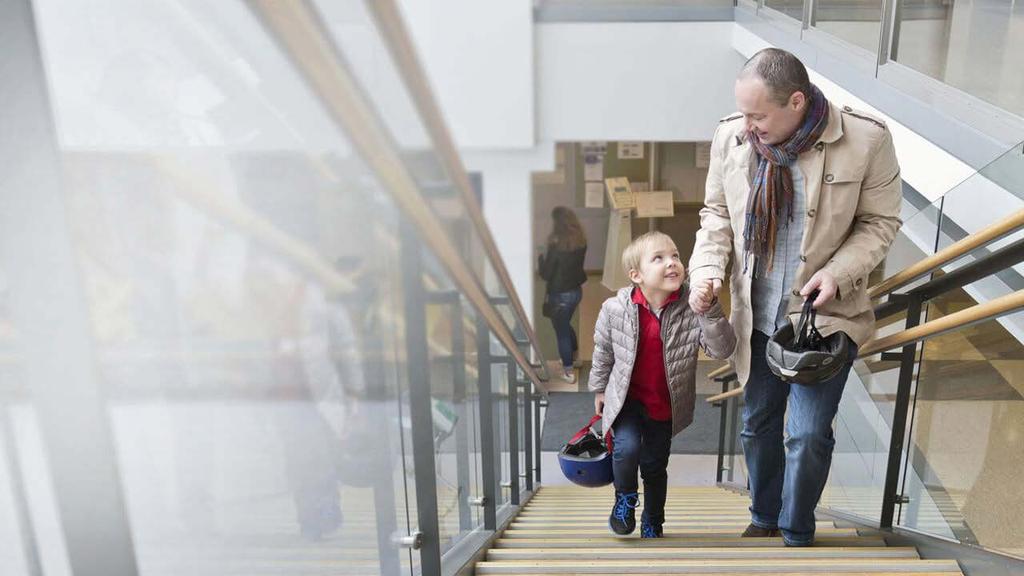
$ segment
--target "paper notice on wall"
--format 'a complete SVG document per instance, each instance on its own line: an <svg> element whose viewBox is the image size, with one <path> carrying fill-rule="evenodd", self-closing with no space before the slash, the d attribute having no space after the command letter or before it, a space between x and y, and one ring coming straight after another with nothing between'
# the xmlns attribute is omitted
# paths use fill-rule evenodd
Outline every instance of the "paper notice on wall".
<svg viewBox="0 0 1024 576"><path fill-rule="evenodd" d="M581 150L584 155L590 154L605 155L607 148L607 143L603 141L585 141L581 143Z"/></svg>
<svg viewBox="0 0 1024 576"><path fill-rule="evenodd" d="M603 156L596 154L586 154L584 157L584 180L587 182L595 181L599 182L603 180L604 176L604 169Z"/></svg>
<svg viewBox="0 0 1024 576"><path fill-rule="evenodd" d="M605 180L607 188L608 195L612 209L618 210L635 208L635 202L628 178L622 177L618 178L609 178Z"/></svg>
<svg viewBox="0 0 1024 576"><path fill-rule="evenodd" d="M695 166L698 168L707 168L710 166L711 150L711 142L696 142Z"/></svg>
<svg viewBox="0 0 1024 576"><path fill-rule="evenodd" d="M629 280L621 265L621 255L626 246L630 243L632 238L631 225L632 220L630 210L612 211L609 220L609 226L606 244L605 257L601 284L610 290L615 291L629 284Z"/></svg>
<svg viewBox="0 0 1024 576"><path fill-rule="evenodd" d="M666 217L670 217L674 215L674 201L672 191L652 191L650 192L642 192L636 194L637 209L637 216L649 218Z"/></svg>
<svg viewBox="0 0 1024 576"><path fill-rule="evenodd" d="M618 142L618 158L624 160L644 159L644 149L643 142Z"/></svg>
<svg viewBox="0 0 1024 576"><path fill-rule="evenodd" d="M587 182L585 185L585 207L590 208L604 208L604 193L605 185L601 182Z"/></svg>

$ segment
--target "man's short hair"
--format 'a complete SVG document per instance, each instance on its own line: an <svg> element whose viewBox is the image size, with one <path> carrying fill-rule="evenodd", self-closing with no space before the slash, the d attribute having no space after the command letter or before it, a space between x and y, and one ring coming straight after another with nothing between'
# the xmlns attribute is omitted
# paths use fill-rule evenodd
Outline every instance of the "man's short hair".
<svg viewBox="0 0 1024 576"><path fill-rule="evenodd" d="M799 59L789 52L776 48L766 48L756 53L748 60L739 74L739 78L755 77L761 79L769 90L773 101L781 106L785 106L794 92L801 92L809 99L811 95L811 84L805 67Z"/></svg>
<svg viewBox="0 0 1024 576"><path fill-rule="evenodd" d="M631 269L640 270L640 265L644 254L653 246L660 243L666 242L675 247L675 244L671 237L664 233L659 231L652 231L644 234L633 240L624 250L622 254L622 264L627 277Z"/></svg>

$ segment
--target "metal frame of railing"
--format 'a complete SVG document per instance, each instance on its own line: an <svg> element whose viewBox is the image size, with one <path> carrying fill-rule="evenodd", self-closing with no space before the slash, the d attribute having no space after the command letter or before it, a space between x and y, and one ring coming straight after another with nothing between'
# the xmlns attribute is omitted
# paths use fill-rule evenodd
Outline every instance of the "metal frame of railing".
<svg viewBox="0 0 1024 576"><path fill-rule="evenodd" d="M999 272L1024 261L1024 239L1013 242L949 273L938 276L904 293L897 294L893 291L925 276L985 245L1024 228L1024 209L893 275L869 291L875 297L888 296L888 301L875 308L876 319L881 320L902 312L906 312L905 329L897 333L869 341L859 351L859 359L881 353L883 360L899 361L898 384L894 409L881 513L879 524L882 529L892 529L896 505L908 501L900 486L901 463L903 459L911 401L911 394L919 343L927 339L1024 309L1024 289L922 324L921 313L929 301ZM730 382L736 381L735 371L727 364L708 375L722 384L723 392L706 400L720 408L722 419L717 478L720 483L728 469L725 465L726 422L728 406L736 407L743 390L742 386L727 391ZM895 348L900 348L900 353L888 353Z"/></svg>

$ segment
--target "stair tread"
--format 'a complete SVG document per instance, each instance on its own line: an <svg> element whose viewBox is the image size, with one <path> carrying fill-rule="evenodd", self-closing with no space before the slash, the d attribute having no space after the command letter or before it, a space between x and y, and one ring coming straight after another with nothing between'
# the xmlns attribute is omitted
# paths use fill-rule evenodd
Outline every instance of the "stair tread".
<svg viewBox="0 0 1024 576"><path fill-rule="evenodd" d="M519 547L574 548L599 547L636 547L640 548L653 547L737 547L750 548L783 547L782 538L742 538L736 535L730 537L700 536L685 538L668 537L657 539L624 538L608 535L603 537L580 538L514 539L501 538L495 541L495 548ZM887 546L882 538L858 536L837 536L825 535L816 537L815 547L834 546Z"/></svg>
<svg viewBox="0 0 1024 576"><path fill-rule="evenodd" d="M485 560L477 563L474 572L483 576L494 574L594 574L653 573L749 574L798 576L816 574L856 576L911 573L921 575L946 576L963 575L956 560L923 560L915 547L889 547L878 530L836 525L832 520L817 520L815 547L785 548L781 538L743 538L739 535L749 522L749 497L717 487L670 488L666 505L665 539L640 539L637 532L626 537L609 534L606 517L615 493L610 487L593 489L564 486L542 488L529 500L488 551Z"/></svg>
<svg viewBox="0 0 1024 576"><path fill-rule="evenodd" d="M689 557L706 558L798 558L819 557L823 558L862 557L885 558L920 558L916 548L879 546L869 547L841 547L776 548L710 547L611 548L550 548L546 547L493 549L488 552L488 561L506 560L547 559L552 560L586 558L590 560L617 559L685 559Z"/></svg>

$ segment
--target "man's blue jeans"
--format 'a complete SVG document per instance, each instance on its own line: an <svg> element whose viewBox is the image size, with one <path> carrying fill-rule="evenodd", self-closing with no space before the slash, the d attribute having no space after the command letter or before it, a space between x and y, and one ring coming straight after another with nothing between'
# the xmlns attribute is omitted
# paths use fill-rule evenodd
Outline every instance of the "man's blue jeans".
<svg viewBox="0 0 1024 576"><path fill-rule="evenodd" d="M654 420L648 417L644 406L638 401L627 399L613 424L613 473L616 492L632 493L638 491L638 469L643 479L644 487L643 515L653 526L660 527L664 524L664 513L667 490L667 470L672 438L672 422Z"/></svg>
<svg viewBox="0 0 1024 576"><path fill-rule="evenodd" d="M547 294L547 297L554 307L551 322L556 335L558 349L564 371L570 371L573 367L573 354L578 349L577 336L571 324L571 320L582 297L582 289L578 288L571 291Z"/></svg>
<svg viewBox="0 0 1024 576"><path fill-rule="evenodd" d="M741 434L752 501L752 523L760 528L780 529L784 539L790 545L810 545L814 541L815 523L814 513L828 476L835 442L832 427L852 363L848 363L833 379L813 386L792 384L782 381L773 374L766 363L767 335L755 330L751 339L751 370L744 392L743 429ZM786 439L783 443L783 424L788 402L789 412L785 427ZM851 358L856 358L857 347L852 345Z"/></svg>

